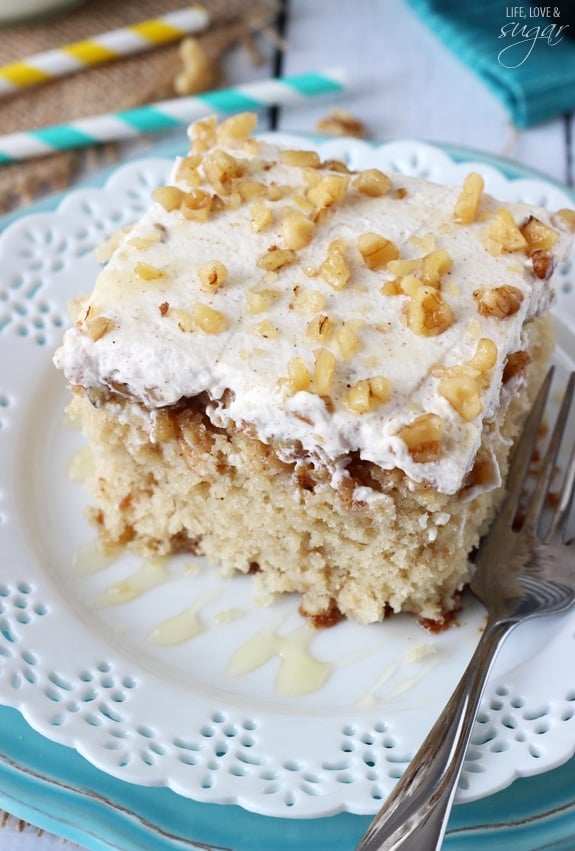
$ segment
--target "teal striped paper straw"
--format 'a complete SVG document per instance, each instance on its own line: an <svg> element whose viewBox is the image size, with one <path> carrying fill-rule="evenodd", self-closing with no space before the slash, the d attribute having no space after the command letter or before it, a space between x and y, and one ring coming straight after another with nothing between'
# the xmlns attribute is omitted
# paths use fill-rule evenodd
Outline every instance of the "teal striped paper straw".
<svg viewBox="0 0 575 851"><path fill-rule="evenodd" d="M131 138L146 133L153 133L183 125L212 113L223 114L261 110L267 107L300 103L316 97L344 91L345 74L340 68L259 81L189 97L170 99L133 109L93 116L68 123L0 136L0 165L43 156L63 151Z"/></svg>

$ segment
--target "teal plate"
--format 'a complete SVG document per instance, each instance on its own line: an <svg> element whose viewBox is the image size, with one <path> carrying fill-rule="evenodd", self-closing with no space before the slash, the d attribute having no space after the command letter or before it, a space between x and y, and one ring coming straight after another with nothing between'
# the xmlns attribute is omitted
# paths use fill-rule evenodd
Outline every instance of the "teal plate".
<svg viewBox="0 0 575 851"><path fill-rule="evenodd" d="M199 803L180 796L166 788L138 786L116 779L97 769L73 749L50 741L32 729L15 709L0 706L0 807L40 828L59 835L95 851L144 851L177 851L183 849L209 851L353 851L372 818L344 813L328 817L301 820L272 818L251 813L236 806ZM575 849L575 757L558 768L538 776L518 780L502 792L473 803L457 805L453 810L444 844L445 851L483 851L487 847L504 848L508 851L542 851L546 849ZM510 178L537 178L552 183L548 178L505 160L444 145L443 150L456 161L480 160L494 166ZM54 196L2 220L1 228L22 214L55 208L63 196ZM179 151L173 144L153 148L152 155L171 156ZM101 185L108 176L107 171L90 182Z"/></svg>
<svg viewBox="0 0 575 851"><path fill-rule="evenodd" d="M74 750L49 741L32 730L16 710L0 708L0 807L41 828L74 841L93 851L143 851L181 851L185 849L209 851L352 851L370 823L370 817L345 814L309 820L276 819L252 814L238 807L195 803L164 788L141 787L120 781L96 769ZM504 848L508 851L542 851L546 849L575 849L575 758L561 767L538 777L518 780L505 791L474 803L455 806L444 844L445 851L485 851L485 847Z"/></svg>

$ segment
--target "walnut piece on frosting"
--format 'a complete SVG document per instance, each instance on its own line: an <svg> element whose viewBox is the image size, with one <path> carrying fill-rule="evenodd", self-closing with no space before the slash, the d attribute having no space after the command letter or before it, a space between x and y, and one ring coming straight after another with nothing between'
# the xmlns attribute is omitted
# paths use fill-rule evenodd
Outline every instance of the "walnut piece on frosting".
<svg viewBox="0 0 575 851"><path fill-rule="evenodd" d="M440 376L438 391L460 415L465 422L472 422L483 410L483 391L489 384L491 372L497 361L497 347L493 341L487 338L480 338L474 355L467 363L447 368L440 368L435 370L435 374Z"/></svg>
<svg viewBox="0 0 575 851"><path fill-rule="evenodd" d="M219 311L203 303L196 303L191 306L190 316L199 329L208 334L220 334L226 329L228 324L225 316Z"/></svg>
<svg viewBox="0 0 575 851"><path fill-rule="evenodd" d="M454 213L455 221L462 224L470 224L476 220L480 203L484 188L484 182L482 177L478 173L472 172L465 178L462 190L456 202Z"/></svg>
<svg viewBox="0 0 575 851"><path fill-rule="evenodd" d="M217 260L211 260L203 263L198 267L198 276L200 281L201 287L207 291L216 291L223 283L226 279L228 274L226 266L221 262Z"/></svg>
<svg viewBox="0 0 575 851"><path fill-rule="evenodd" d="M371 412L390 400L392 390L391 383L385 376L375 376L368 379L361 379L349 390L345 401L349 409L355 413L360 414Z"/></svg>
<svg viewBox="0 0 575 851"><path fill-rule="evenodd" d="M384 173L376 168L371 168L360 171L352 184L357 191L364 195L371 197L380 197L386 194L391 187L392 183L391 179Z"/></svg>
<svg viewBox="0 0 575 851"><path fill-rule="evenodd" d="M328 285L336 290L340 290L346 287L350 279L351 274L350 269L344 256L345 248L345 244L340 240L334 240L329 244L326 258L321 265L319 270L319 274Z"/></svg>
<svg viewBox="0 0 575 851"><path fill-rule="evenodd" d="M436 461L440 457L444 426L442 418L437 414L429 412L420 415L400 429L398 435L405 443L414 461L421 463Z"/></svg>
<svg viewBox="0 0 575 851"><path fill-rule="evenodd" d="M313 383L314 391L321 396L327 396L331 392L334 376L336 364L336 360L334 354L327 349L323 348L314 352L315 369L314 367Z"/></svg>
<svg viewBox="0 0 575 851"><path fill-rule="evenodd" d="M448 303L444 300L440 292L432 286L420 285L411 296L407 308L407 325L415 334L425 336L437 336L447 330L453 323L455 318L452 310Z"/></svg>
<svg viewBox="0 0 575 851"><path fill-rule="evenodd" d="M396 244L392 241L376 233L371 232L361 233L357 240L357 247L359 252L366 267L374 272L385 268L390 261L395 260L399 257L399 250Z"/></svg>
<svg viewBox="0 0 575 851"><path fill-rule="evenodd" d="M106 334L114 327L114 322L109 318L102 315L94 315L89 309L89 313L84 323L87 336L94 341L101 339Z"/></svg>
<svg viewBox="0 0 575 851"><path fill-rule="evenodd" d="M493 220L488 231L488 249L495 255L505 252L514 252L524 250L528 247L528 242L515 220L512 213L507 208L501 207L496 212Z"/></svg>
<svg viewBox="0 0 575 851"><path fill-rule="evenodd" d="M479 288L473 292L473 297L476 303L479 314L483 316L492 316L501 319L514 315L518 310L524 298L523 293L519 288L509 285L502 285L502 286L487 288Z"/></svg>

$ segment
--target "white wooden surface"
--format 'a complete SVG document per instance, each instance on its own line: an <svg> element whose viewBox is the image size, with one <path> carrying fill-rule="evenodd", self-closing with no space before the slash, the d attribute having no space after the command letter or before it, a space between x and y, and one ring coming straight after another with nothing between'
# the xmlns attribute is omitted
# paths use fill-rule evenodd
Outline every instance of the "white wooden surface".
<svg viewBox="0 0 575 851"><path fill-rule="evenodd" d="M442 44L403 0L289 0L287 37L289 45L284 64L285 73L295 73L310 68L342 63L349 69L350 89L342 103L368 126L370 136L383 140L413 138L434 142L448 142L509 157L562 182L569 182L567 147L567 121L562 117L549 124L518 133L512 127L501 104L485 85ZM305 109L282 111L280 129L309 130L326 109L325 104L314 104ZM499 21L493 21L494 30L498 31Z"/></svg>
<svg viewBox="0 0 575 851"><path fill-rule="evenodd" d="M348 70L350 90L336 102L366 124L370 138L381 140L415 138L438 143L445 142L509 158L571 187L575 177L569 136L575 136L575 118L562 117L545 125L520 132L513 129L501 104L475 75L462 65L434 36L403 0L287 0L286 29L287 49L282 58L282 72L288 74L341 65ZM52 851L78 847L55 837L38 833L30 827L20 830L16 819L9 819L0 831L0 851ZM310 132L334 104L312 101L309 106L277 110L276 126L279 130ZM226 68L227 82L231 84L272 74L277 60L270 43L262 43L264 63L255 69L243 52L228 58ZM268 117L264 117L259 125L265 129L270 126Z"/></svg>

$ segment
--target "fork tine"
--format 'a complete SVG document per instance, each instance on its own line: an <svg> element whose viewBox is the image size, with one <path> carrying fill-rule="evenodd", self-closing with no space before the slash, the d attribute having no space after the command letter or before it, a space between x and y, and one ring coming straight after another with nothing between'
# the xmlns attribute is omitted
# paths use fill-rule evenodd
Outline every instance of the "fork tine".
<svg viewBox="0 0 575 851"><path fill-rule="evenodd" d="M537 532L546 503L550 485L555 471L557 458L564 433L575 389L575 373L571 373L563 398L556 422L537 476L537 483L531 498L524 523L525 528ZM549 534L556 529L556 522L559 518L559 505L550 528ZM567 493L571 487L566 479ZM570 502L569 498L567 508L568 512Z"/></svg>
<svg viewBox="0 0 575 851"><path fill-rule="evenodd" d="M554 512L549 530L546 537L559 536L562 538L566 535L566 530L575 491L575 443L572 448L568 464L566 469L562 488L558 503ZM562 405L561 414L565 409L565 422L575 394L575 373L571 373L569 384L566 390Z"/></svg>
<svg viewBox="0 0 575 851"><path fill-rule="evenodd" d="M567 528L571 507L575 493L575 444L574 446L571 455L559 502L555 511L547 537L558 536L563 540L566 536Z"/></svg>
<svg viewBox="0 0 575 851"><path fill-rule="evenodd" d="M507 477L507 489L506 498L500 517L505 523L511 524L516 514L520 498L524 490L524 484L538 437L552 381L554 370L553 365L549 370L540 388L531 410L525 422L521 436L515 448Z"/></svg>

